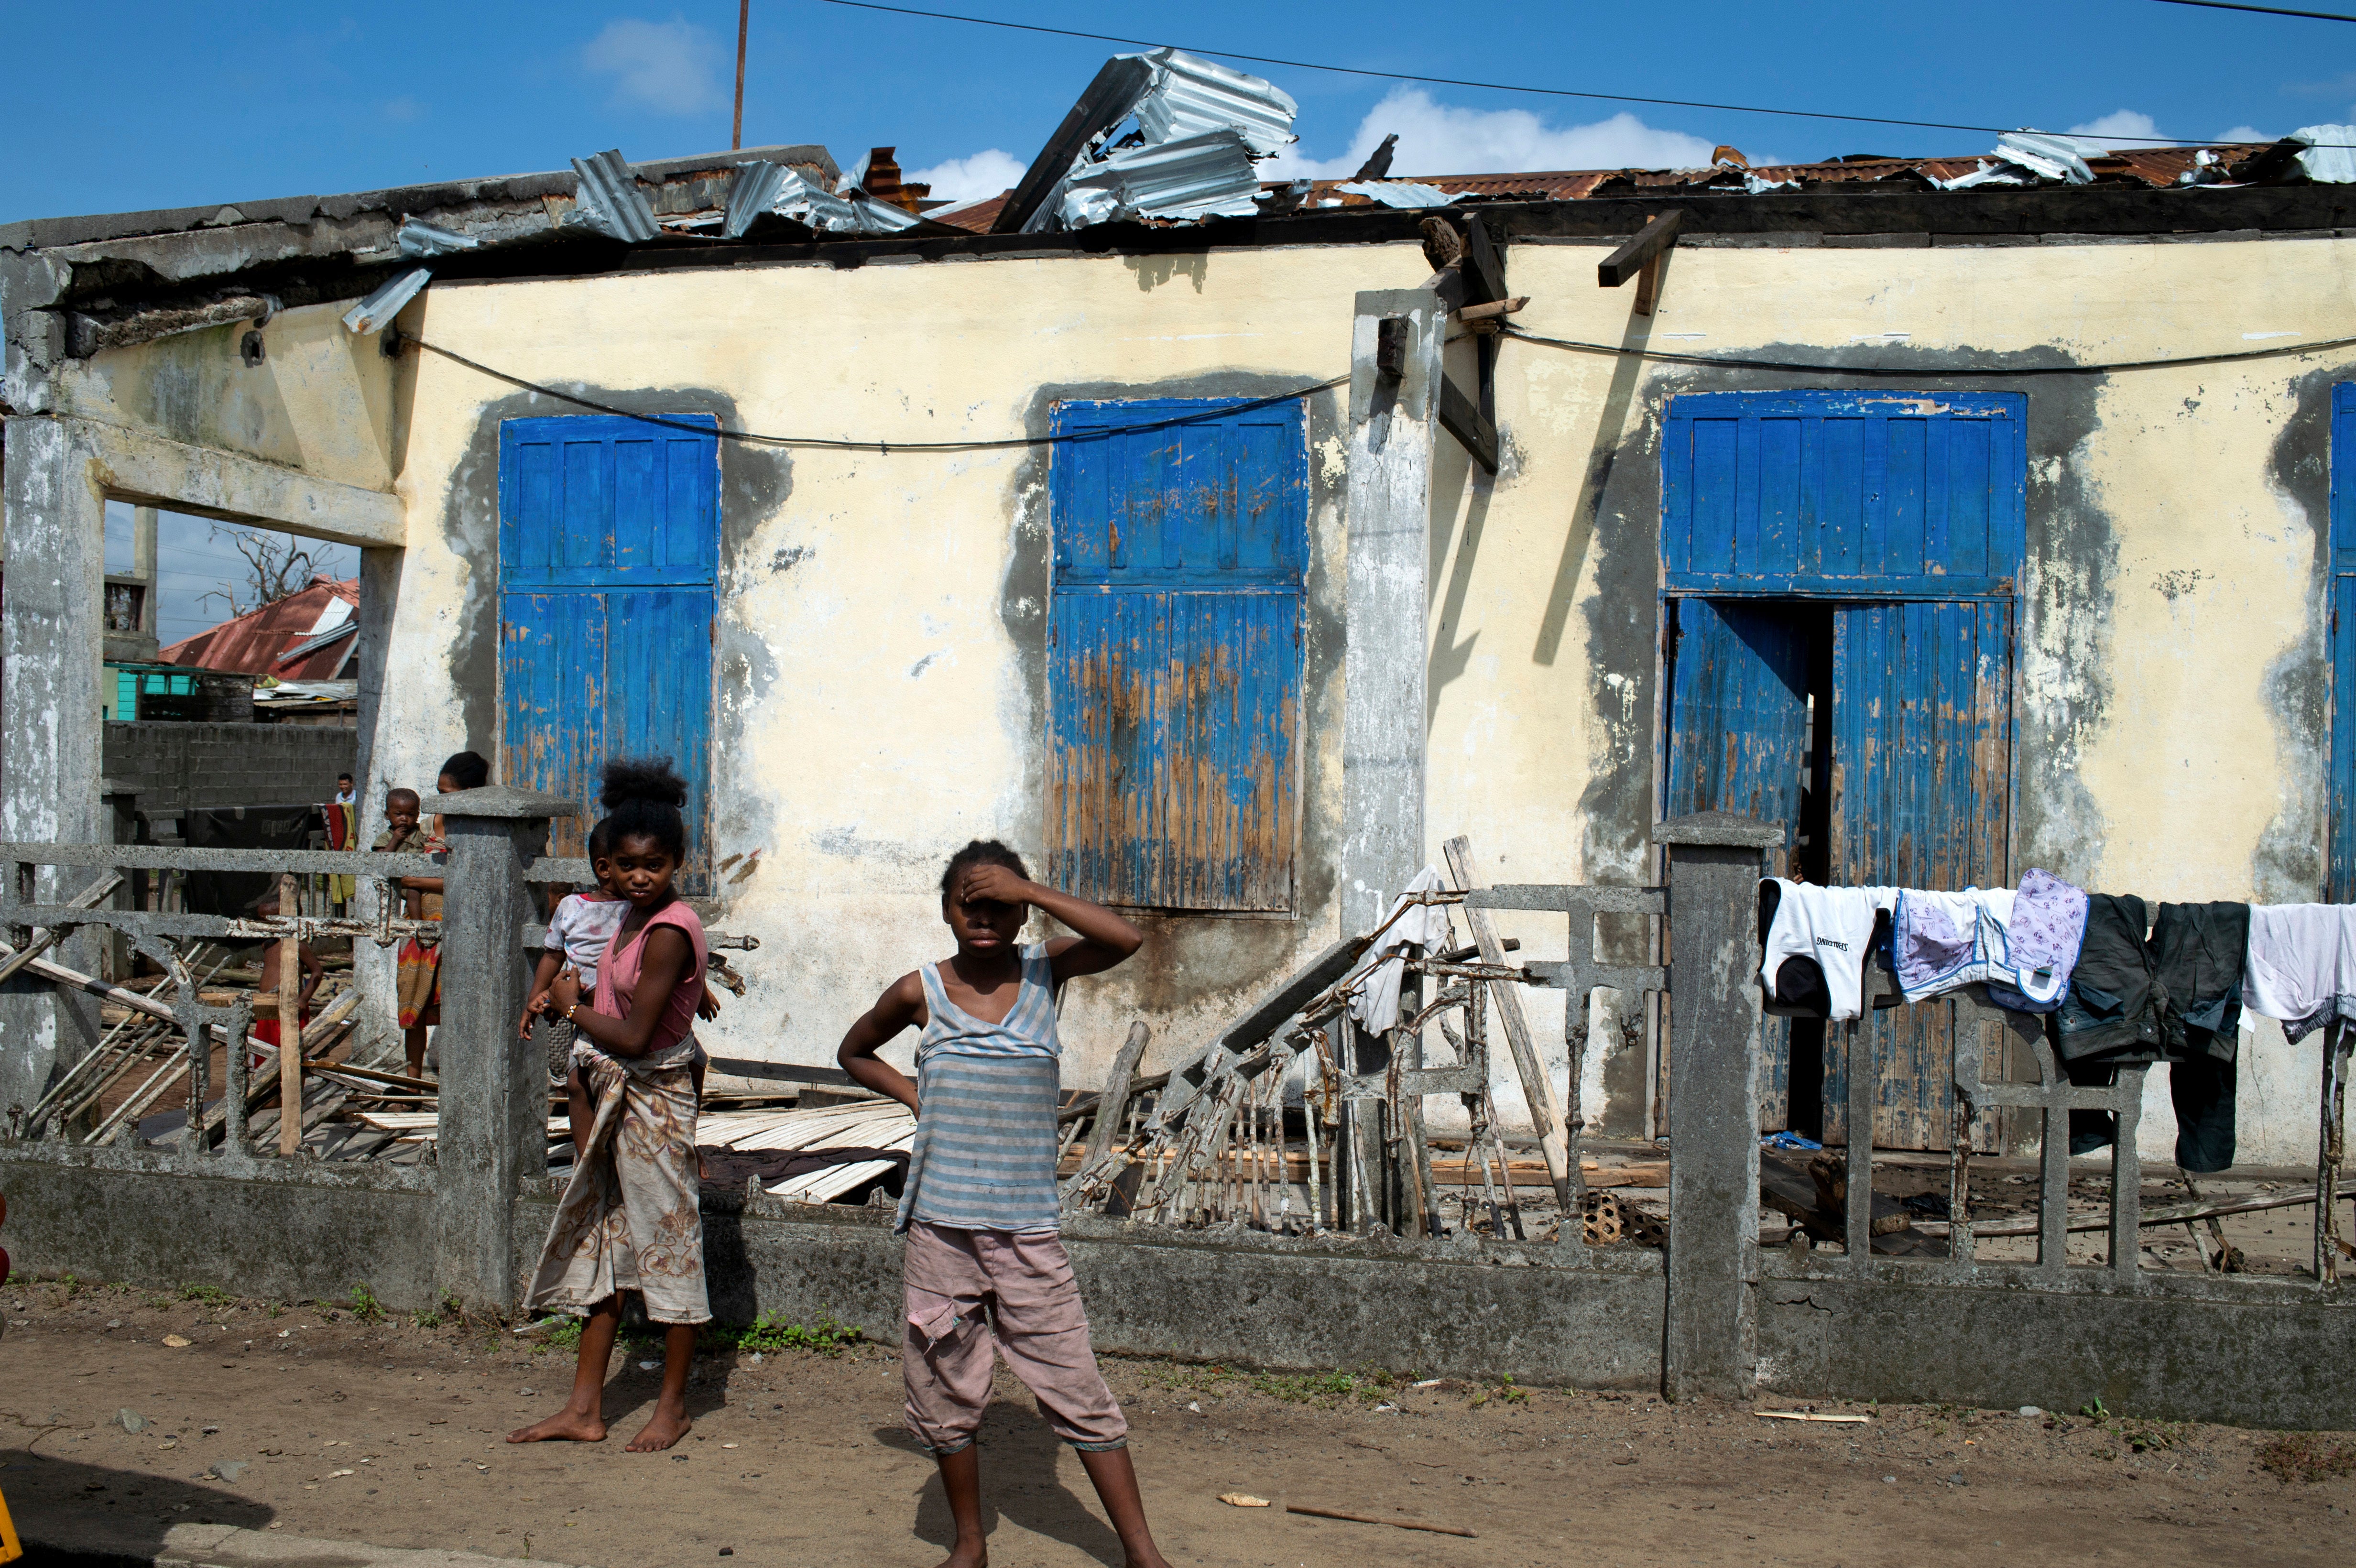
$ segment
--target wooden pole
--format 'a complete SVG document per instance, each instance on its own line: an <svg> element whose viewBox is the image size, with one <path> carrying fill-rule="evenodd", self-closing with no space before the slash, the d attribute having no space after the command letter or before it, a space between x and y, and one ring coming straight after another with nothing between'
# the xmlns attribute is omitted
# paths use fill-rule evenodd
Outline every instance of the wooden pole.
<svg viewBox="0 0 2356 1568"><path fill-rule="evenodd" d="M749 0L740 0L739 35L737 50L734 118L732 135L732 150L741 149L747 35L749 25Z"/></svg>
<svg viewBox="0 0 2356 1568"><path fill-rule="evenodd" d="M299 1150L302 1136L302 1051L299 999L301 971L299 937L291 934L278 943L277 1009L278 1013L279 1150L283 1157L293 1157ZM295 907L295 879L292 873L281 872L278 887L278 906L281 916L291 920Z"/></svg>
<svg viewBox="0 0 2356 1568"><path fill-rule="evenodd" d="M1578 1206L1578 1168L1569 1153L1568 1117L1536 1051L1518 994L1503 985L1494 991L1497 1018L1520 1079L1535 1131L1562 1211L1569 1216ZM1505 952L1486 910L1466 908L1467 922L1484 964L1505 964ZM1458 887L1469 891L1479 886L1470 837L1461 835L1444 844L1444 856ZM1592 933L1573 932L1572 941L1592 941ZM1571 1006L1584 1006L1584 999L1573 997ZM1573 1062L1570 1071L1575 1081L1579 1065Z"/></svg>

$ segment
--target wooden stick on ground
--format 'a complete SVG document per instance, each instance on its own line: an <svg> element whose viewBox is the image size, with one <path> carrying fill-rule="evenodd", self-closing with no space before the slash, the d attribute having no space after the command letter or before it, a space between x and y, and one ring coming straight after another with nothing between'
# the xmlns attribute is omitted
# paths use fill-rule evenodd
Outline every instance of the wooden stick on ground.
<svg viewBox="0 0 2356 1568"><path fill-rule="evenodd" d="M1288 1513L1320 1518L1383 1525L1477 1540L1477 1532L1470 1529L1442 1525L1393 1517L1370 1516L1303 1505L1287 1503L1285 1507Z"/></svg>

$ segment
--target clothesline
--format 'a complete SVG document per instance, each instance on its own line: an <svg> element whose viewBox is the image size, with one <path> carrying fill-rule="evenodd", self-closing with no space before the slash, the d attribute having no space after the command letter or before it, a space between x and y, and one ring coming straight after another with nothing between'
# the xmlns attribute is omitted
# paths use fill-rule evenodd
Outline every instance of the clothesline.
<svg viewBox="0 0 2356 1568"><path fill-rule="evenodd" d="M1861 1016L1864 964L1883 953L1907 1002L1919 1002L1978 983L1998 1007L2043 1016L2049 1040L2072 1083L2107 1086L2120 1068L2169 1062L2180 1168L2203 1174L2233 1163L2238 1046L2243 1011L2276 1019L2294 1043L2329 1021L2356 1019L2356 904L2153 903L2138 896L2087 892L2044 870L2030 870L2016 889L1967 889L1958 892L1890 887L1825 887L1778 878L1761 881L1761 983L1770 1012L1846 1022ZM2112 1141L2108 1113L2072 1113L2072 1153L2085 1154Z"/></svg>

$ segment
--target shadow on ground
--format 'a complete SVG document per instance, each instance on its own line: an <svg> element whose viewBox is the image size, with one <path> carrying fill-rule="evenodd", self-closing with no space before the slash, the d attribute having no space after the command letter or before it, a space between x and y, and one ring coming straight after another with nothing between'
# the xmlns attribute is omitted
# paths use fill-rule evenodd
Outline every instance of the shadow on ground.
<svg viewBox="0 0 2356 1568"><path fill-rule="evenodd" d="M0 1488L27 1552L26 1564L64 1567L151 1561L163 1546L166 1531L177 1525L210 1523L262 1530L274 1518L274 1509L241 1497L215 1478L168 1479L43 1455L37 1449L0 1449Z"/></svg>
<svg viewBox="0 0 2356 1568"><path fill-rule="evenodd" d="M1068 1545L1105 1564L1121 1564L1126 1560L1117 1534L1058 1478L1058 1450L1065 1446L1036 1410L1000 1399L988 1407L979 1438L984 1531L994 1538L1001 1520ZM937 1474L927 1478L917 1491L912 1534L946 1552L954 1542L954 1529ZM902 1426L874 1428L878 1442L904 1452L924 1455L922 1445Z"/></svg>

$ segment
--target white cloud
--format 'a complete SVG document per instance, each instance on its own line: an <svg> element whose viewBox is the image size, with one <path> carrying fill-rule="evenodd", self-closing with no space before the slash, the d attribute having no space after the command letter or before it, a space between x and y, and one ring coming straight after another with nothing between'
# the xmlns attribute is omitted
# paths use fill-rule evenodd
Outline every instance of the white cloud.
<svg viewBox="0 0 2356 1568"><path fill-rule="evenodd" d="M715 69L721 55L713 37L704 29L676 17L663 24L631 18L616 19L584 47L580 59L587 70L614 78L613 101L670 114L691 115L726 104Z"/></svg>
<svg viewBox="0 0 2356 1568"><path fill-rule="evenodd" d="M2150 115L2125 108L2094 120L2070 127L2068 133L2080 139L2081 149L2090 153L2108 152L2115 147L2128 151L2159 144L2155 139L2164 136Z"/></svg>
<svg viewBox="0 0 2356 1568"><path fill-rule="evenodd" d="M2270 142L2277 139L2246 124L2242 124L2221 132L2215 139L2223 143L2247 143Z"/></svg>
<svg viewBox="0 0 2356 1568"><path fill-rule="evenodd" d="M904 171L903 180L913 183L929 183L932 187L930 198L956 203L996 196L1012 187L1025 171L1026 165L1001 149L990 148L960 159L952 159L927 168Z"/></svg>
<svg viewBox="0 0 2356 1568"><path fill-rule="evenodd" d="M1437 103L1421 89L1395 89L1365 117L1344 155L1330 159L1309 159L1293 147L1262 166L1268 178L1347 178L1358 169L1388 133L1399 135L1390 171L1393 177L1586 169L1697 167L1709 165L1714 144L1688 134L1654 128L1626 112L1585 125L1554 126L1524 109L1481 111ZM1754 165L1772 161L1754 155Z"/></svg>

